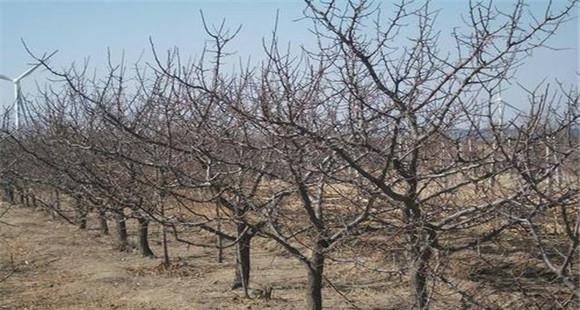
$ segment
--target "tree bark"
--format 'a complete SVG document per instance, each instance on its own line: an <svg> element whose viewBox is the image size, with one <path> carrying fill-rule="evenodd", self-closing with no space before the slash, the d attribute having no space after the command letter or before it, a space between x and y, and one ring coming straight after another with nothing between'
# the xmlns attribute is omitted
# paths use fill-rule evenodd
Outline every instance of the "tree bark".
<svg viewBox="0 0 580 310"><path fill-rule="evenodd" d="M102 210L99 210L99 220L100 230L102 235L108 235L109 233L109 229L107 220L106 215L106 211Z"/></svg>
<svg viewBox="0 0 580 310"><path fill-rule="evenodd" d="M162 237L163 257L163 264L167 269L170 265L170 258L168 250L167 230L166 226L164 224L162 227Z"/></svg>
<svg viewBox="0 0 580 310"><path fill-rule="evenodd" d="M76 201L76 205L78 213L79 229L85 230L87 227L87 222L88 212L87 208L83 205L82 200L83 199L77 198Z"/></svg>
<svg viewBox="0 0 580 310"><path fill-rule="evenodd" d="M19 197L20 203L23 207L25 204L25 193L24 189L20 189L19 192Z"/></svg>
<svg viewBox="0 0 580 310"><path fill-rule="evenodd" d="M87 217L88 213L86 209L82 208L78 210L79 214L79 229L85 230L87 227Z"/></svg>
<svg viewBox="0 0 580 310"><path fill-rule="evenodd" d="M128 250L129 246L128 239L128 235L126 225L126 218L124 214L123 210L119 210L115 215L116 224L117 228L117 242L118 242L117 246L120 251L124 251Z"/></svg>
<svg viewBox="0 0 580 310"><path fill-rule="evenodd" d="M427 287L428 275L428 263L431 256L431 251L429 247L425 248L417 249L414 261L411 262L410 270L411 284L413 288L414 293L417 307L420 310L424 310L429 309L428 298L428 291Z"/></svg>
<svg viewBox="0 0 580 310"><path fill-rule="evenodd" d="M14 203L14 191L12 186L7 182L7 183L3 185L4 193L4 200L12 204Z"/></svg>
<svg viewBox="0 0 580 310"><path fill-rule="evenodd" d="M163 265L166 269L169 268L169 267L171 263L169 253L168 243L167 232L167 227L165 223L162 223L162 239L163 261ZM158 195L158 206L160 210L162 218L163 217L165 216L165 206L164 202L165 194L163 191L160 191Z"/></svg>
<svg viewBox="0 0 580 310"><path fill-rule="evenodd" d="M222 264L223 260L223 240L221 235L220 234L216 234L217 240L217 262ZM217 231L221 233L221 221L220 216L219 207L220 206L216 205L216 209L217 227Z"/></svg>
<svg viewBox="0 0 580 310"><path fill-rule="evenodd" d="M25 192L24 197L24 206L28 208L32 207L31 206L30 195L31 197L30 190L27 189Z"/></svg>
<svg viewBox="0 0 580 310"><path fill-rule="evenodd" d="M142 255L146 257L153 257L154 255L149 245L148 236L148 230L149 220L143 217L139 217L138 219L139 227L139 247Z"/></svg>
<svg viewBox="0 0 580 310"><path fill-rule="evenodd" d="M241 223L237 225L238 240L236 247L236 265L235 276L234 281L232 285L232 289L243 288L246 295L248 295L248 291L250 279L251 261L251 240L253 236L248 232L246 230L246 224Z"/></svg>
<svg viewBox="0 0 580 310"><path fill-rule="evenodd" d="M317 243L313 250L311 260L309 264L307 264L308 278L308 283L306 299L306 309L313 310L322 310L322 287L325 258L323 251L325 247L324 246L323 241L317 241Z"/></svg>
<svg viewBox="0 0 580 310"><path fill-rule="evenodd" d="M38 208L38 204L36 196L33 193L31 198L32 200L32 207L33 209L37 209Z"/></svg>
<svg viewBox="0 0 580 310"><path fill-rule="evenodd" d="M431 244L435 237L435 234L430 235L428 231L425 231L420 224L420 213L415 205L405 210L405 221L408 226L407 235L407 256L409 267L409 276L416 307L420 310L429 310L428 273L429 273L428 266L432 255Z"/></svg>
<svg viewBox="0 0 580 310"><path fill-rule="evenodd" d="M58 214L57 210L60 211L61 204L60 195L60 191L57 189L55 189L54 192L54 199L53 209L50 209L49 211L52 219L55 220L58 218Z"/></svg>

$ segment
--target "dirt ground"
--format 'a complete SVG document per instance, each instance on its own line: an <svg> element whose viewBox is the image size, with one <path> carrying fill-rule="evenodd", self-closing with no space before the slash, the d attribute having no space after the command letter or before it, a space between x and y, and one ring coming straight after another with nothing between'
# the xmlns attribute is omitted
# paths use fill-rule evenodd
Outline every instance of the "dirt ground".
<svg viewBox="0 0 580 310"><path fill-rule="evenodd" d="M282 256L271 250L254 250L253 256L252 287L257 289L268 286L273 287L272 298L268 300L259 298L249 300L241 297L243 292L230 290L233 273L233 255L230 250L225 252L226 261L220 264L216 262L216 250L212 248L192 247L176 243L170 244L172 257L177 268L167 271L162 269L160 258L143 258L136 252L130 253L114 251L112 236L100 236L95 219L89 222L88 230L82 230L61 220L55 220L41 212L12 206L0 220L0 309L138 309L142 310L155 309L302 309L305 271L301 264L292 258ZM366 277L368 283L363 283L358 290L349 280L350 276L359 272L348 268L347 264L342 264L340 269L334 268L330 262L327 274L340 278L335 285L349 286L348 295L342 296L330 287L324 289L325 309L353 309L347 298L355 302L357 306L366 309L400 309L405 302L404 290L400 285ZM158 257L161 252L160 243L156 237L155 227L152 227L152 248ZM388 301L384 299L384 292L387 288L390 292Z"/></svg>
<svg viewBox="0 0 580 310"><path fill-rule="evenodd" d="M68 309L72 310L99 309L303 309L306 273L303 266L278 246L263 239L254 240L252 246L252 299L243 298L241 290L230 290L234 272L234 256L232 247L225 250L223 263L216 263L216 248L191 246L173 241L169 243L172 265L168 271L161 266L160 226L150 226L150 242L156 258L144 258L137 251L121 252L115 249L113 236L100 235L97 218L89 218L88 229L82 230L60 219L53 219L43 211L0 205L0 309ZM457 260L463 263L450 265L452 280L477 295L481 302L491 309L529 309L541 302L540 309L559 309L563 299L572 307L570 293L562 293L554 286L550 276L538 271L536 276L531 277L525 271L536 263L531 262L516 248L506 254L494 247L479 249L488 253L486 263L476 260L472 254ZM357 263L328 259L324 273L334 286L326 284L323 291L324 309L413 309L406 277L392 273L398 255L389 260L387 254L380 254L385 259L375 262L382 270L360 266L372 261L369 253L379 251L383 240L359 258ZM477 309L465 305L462 296L439 281L432 309ZM199 244L213 244L214 236L198 233L190 236ZM256 292L267 287L273 288L271 299L258 298ZM136 245L136 223L130 219L128 226L132 243ZM505 240L504 249L519 242ZM517 289L527 285L528 294L523 294ZM109 226L112 234L115 228L112 221ZM502 270L507 270L508 276L501 274ZM346 257L353 257L354 253L347 253ZM516 278L513 273L521 269Z"/></svg>

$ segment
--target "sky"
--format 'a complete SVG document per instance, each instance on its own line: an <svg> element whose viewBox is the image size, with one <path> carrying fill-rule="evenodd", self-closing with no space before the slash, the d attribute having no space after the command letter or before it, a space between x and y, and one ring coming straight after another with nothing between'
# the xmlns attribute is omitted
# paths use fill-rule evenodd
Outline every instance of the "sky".
<svg viewBox="0 0 580 310"><path fill-rule="evenodd" d="M101 1L71 0L52 1L0 0L0 73L12 77L17 76L29 68L33 60L25 51L21 39L38 55L58 49L58 53L50 61L58 68L68 67L73 62L80 64L89 58L91 67L101 67L106 64L108 48L111 52L113 60L119 60L123 52L129 65L141 58L142 62L151 61L150 36L160 52L177 46L183 56L199 55L207 39L203 31L200 10L204 12L205 20L211 24L219 24L223 18L232 29L242 24L242 31L231 44L230 51L236 53L234 60L250 58L255 61L260 59L262 52L262 38L270 36L279 11L278 34L281 42L288 42L296 47L300 45L311 46L315 42L309 31L310 22L301 18L304 5L302 0L203 0L175 1L161 0L139 1ZM531 87L545 78L549 81L559 80L570 86L578 85L580 73L579 36L579 19L574 19L563 26L549 42L551 46L563 49L558 51L544 49L536 51L517 72L517 82ZM440 26L443 44L450 38L450 28L461 23L461 14L467 10L467 0L434 0L432 5L441 9L437 25ZM50 83L46 72L35 72L22 82L24 95L31 96L35 94L37 84ZM12 88L9 82L0 81L0 107L12 103ZM514 105L521 107L521 91L513 87L502 95ZM536 0L531 3L529 9L536 14L540 14L547 1ZM509 7L514 0L495 0L497 6ZM386 10L393 5L393 1L379 1ZM556 0L555 4L560 5L566 0Z"/></svg>

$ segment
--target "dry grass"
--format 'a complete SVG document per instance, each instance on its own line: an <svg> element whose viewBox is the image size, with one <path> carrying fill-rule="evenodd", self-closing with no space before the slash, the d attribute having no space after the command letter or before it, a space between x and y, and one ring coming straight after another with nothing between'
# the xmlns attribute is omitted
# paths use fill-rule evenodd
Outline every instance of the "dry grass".
<svg viewBox="0 0 580 310"><path fill-rule="evenodd" d="M226 262L220 264L215 261L216 250L212 248L192 247L175 242L169 243L173 265L166 269L160 264L161 260L140 257L136 250L132 253L114 251L112 236L99 236L96 219L90 218L88 231L81 231L70 225L29 209L13 208L2 219L7 225L0 224L0 278L11 273L0 285L0 309L260 309L299 309L303 307L303 295L305 284L305 269L272 241L261 239L254 240L252 258L252 289L273 287L272 299L244 299L240 291L230 291L234 263L232 249L225 249ZM530 244L513 231L494 243L475 251L463 252L446 261L434 261L435 265L446 273L463 291L477 295L479 301L494 308L527 309L537 302L545 302L544 309L555 308L555 300L565 300L571 296L552 283L551 275L545 272L538 260L529 254ZM400 272L403 265L402 249L396 249L400 236L386 236L378 234L339 247L328 264L325 272L336 288L326 286L324 290L325 307L329 309L353 309L352 305L345 297L361 309L408 309L412 307L407 280ZM435 281L434 309L460 309L463 299L458 291L445 283ZM151 225L151 245L156 254L161 254L160 230L158 226ZM201 243L212 244L214 237L204 233L190 233L187 237ZM135 232L135 221L129 221L129 231ZM523 294L519 288L525 288L530 295Z"/></svg>

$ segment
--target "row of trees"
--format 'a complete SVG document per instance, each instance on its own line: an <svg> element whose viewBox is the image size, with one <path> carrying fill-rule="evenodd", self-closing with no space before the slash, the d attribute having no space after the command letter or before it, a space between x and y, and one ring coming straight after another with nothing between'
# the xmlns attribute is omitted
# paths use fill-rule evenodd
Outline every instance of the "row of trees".
<svg viewBox="0 0 580 310"><path fill-rule="evenodd" d="M444 49L434 25L437 16L428 3L400 2L386 19L373 3L364 1L305 3L305 17L311 20L318 47L295 55L281 49L275 31L264 48L265 59L257 66L245 65L231 72L225 69L229 46L238 31L204 25L212 46L195 62L184 62L176 49L161 57L151 42L154 61L145 68L110 64L103 78L89 75L86 67L61 70L36 57L57 79L36 101L28 103L27 125L14 131L7 125L2 131L0 170L7 200L15 200L14 190L26 204L42 206L84 228L89 211L98 215L103 234L109 233L107 218L115 218L120 250L128 246L126 219L138 220L140 253L153 256L147 240L151 221L163 226L164 264L171 264L167 237L197 246L236 247L236 275L233 288L241 287L248 297L250 277L252 240L256 237L273 240L304 265L307 277L306 304L308 309L322 309L325 262L331 259L355 260L359 244L377 237L384 247L405 257L399 269L408 279L412 308L425 309L438 302L437 292L443 286L452 288L462 303L488 309L491 301L455 282L449 269L464 256L460 254L493 245L505 235L514 234L527 242L522 248L553 276L551 285L569 289L573 297L563 303L570 306L579 297L575 261L580 233L580 213L578 209L578 91L574 88L541 86L528 91L525 111L504 114L502 106L495 99L528 54L544 45L571 13L577 2L572 0L559 9L548 5L543 16L530 16L523 1L516 1L511 11L503 11L488 3L469 3L464 25L452 32L454 48ZM218 244L201 244L183 233L204 231L217 235ZM58 201L67 200L78 214L71 218Z"/></svg>

